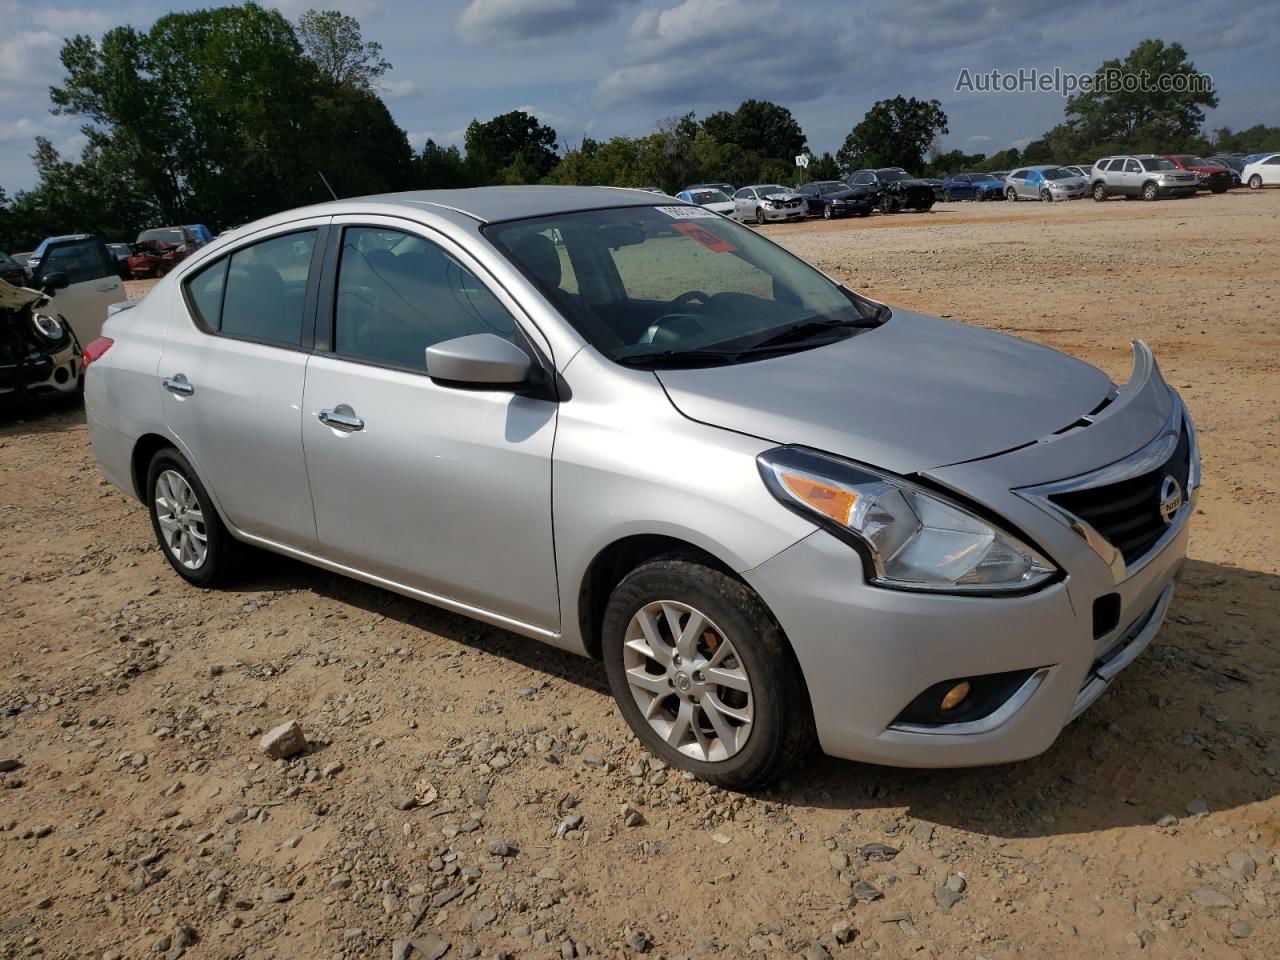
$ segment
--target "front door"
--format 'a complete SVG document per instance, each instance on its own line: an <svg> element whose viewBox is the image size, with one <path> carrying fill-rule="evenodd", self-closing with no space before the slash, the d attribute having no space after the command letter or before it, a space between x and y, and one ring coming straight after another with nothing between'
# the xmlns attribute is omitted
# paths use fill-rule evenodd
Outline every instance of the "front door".
<svg viewBox="0 0 1280 960"><path fill-rule="evenodd" d="M559 406L550 400L518 396L509 390L482 391L439 385L425 375L425 349L432 344L469 334L495 333L533 353L515 318L515 302L482 279L484 272L452 242L426 228L390 218L354 218L343 227L337 263L331 310L322 309L318 330L332 330L325 352L318 341L307 371L302 430L321 551L329 559L450 600L551 631L560 629L551 516L552 448Z"/></svg>
<svg viewBox="0 0 1280 960"><path fill-rule="evenodd" d="M65 274L69 282L67 287L56 292L53 307L70 325L82 347L99 337L109 305L124 300L126 296L124 286L118 275L115 262L100 239L93 237L52 242L48 245L33 272L37 284L47 275L58 272Z"/></svg>
<svg viewBox="0 0 1280 960"><path fill-rule="evenodd" d="M322 234L328 218L292 224L286 233L278 231L238 247L186 277L172 290L171 313L155 388L162 391L165 419L232 525L244 532L301 549L315 547L315 526L301 441L301 407L316 283Z"/></svg>

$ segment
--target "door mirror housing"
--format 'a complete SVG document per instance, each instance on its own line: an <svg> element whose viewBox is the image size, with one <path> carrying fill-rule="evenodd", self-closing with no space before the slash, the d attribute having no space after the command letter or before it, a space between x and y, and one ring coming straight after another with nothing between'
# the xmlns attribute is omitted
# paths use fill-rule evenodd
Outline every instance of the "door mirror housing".
<svg viewBox="0 0 1280 960"><path fill-rule="evenodd" d="M527 353L503 338L491 333L482 333L446 340L428 347L425 352L428 377L444 385L485 389L513 389L529 384L534 365Z"/></svg>
<svg viewBox="0 0 1280 960"><path fill-rule="evenodd" d="M42 275L39 281L39 289L48 295L52 296L57 290L66 289L69 285L69 277L65 272L59 271L55 271Z"/></svg>

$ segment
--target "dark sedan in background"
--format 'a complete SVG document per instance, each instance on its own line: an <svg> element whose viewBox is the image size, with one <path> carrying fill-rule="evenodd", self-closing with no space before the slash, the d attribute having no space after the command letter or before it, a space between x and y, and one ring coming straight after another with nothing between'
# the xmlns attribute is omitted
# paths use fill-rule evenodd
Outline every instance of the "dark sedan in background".
<svg viewBox="0 0 1280 960"><path fill-rule="evenodd" d="M872 205L867 196L867 191L853 189L843 182L836 180L810 182L798 188L798 192L805 198L810 215L821 216L826 219L849 216L868 216L872 211Z"/></svg>

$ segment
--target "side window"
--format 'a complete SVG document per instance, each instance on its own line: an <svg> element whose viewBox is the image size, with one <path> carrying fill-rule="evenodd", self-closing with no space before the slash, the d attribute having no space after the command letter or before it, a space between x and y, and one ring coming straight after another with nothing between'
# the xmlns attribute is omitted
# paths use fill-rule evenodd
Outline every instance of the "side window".
<svg viewBox="0 0 1280 960"><path fill-rule="evenodd" d="M960 174L962 175L955 175L954 181L960 184L966 184L971 182L969 177L966 175Z"/></svg>
<svg viewBox="0 0 1280 960"><path fill-rule="evenodd" d="M219 331L224 335L285 346L300 345L306 285L317 234L312 230L271 238L237 250L229 256Z"/></svg>
<svg viewBox="0 0 1280 960"><path fill-rule="evenodd" d="M51 244L45 251L35 272L38 277L55 272L64 272L71 284L95 280L115 275L114 266L102 243L95 239L84 239Z"/></svg>
<svg viewBox="0 0 1280 960"><path fill-rule="evenodd" d="M750 195L750 191L745 188L738 190L734 195L734 200L742 200L749 199Z"/></svg>
<svg viewBox="0 0 1280 960"><path fill-rule="evenodd" d="M1124 164L1124 172L1129 173L1138 173L1142 171L1137 161L1132 159L1127 159Z"/></svg>
<svg viewBox="0 0 1280 960"><path fill-rule="evenodd" d="M345 230L339 265L335 303L334 353L340 356L425 372L425 349L433 344L461 336L491 332L521 346L514 318L477 277L437 245L417 236L393 230L371 227L350 227ZM559 267L560 255L554 239L539 233L536 237Z"/></svg>
<svg viewBox="0 0 1280 960"><path fill-rule="evenodd" d="M1280 156L1274 156L1264 161L1264 165L1280 165Z"/></svg>
<svg viewBox="0 0 1280 960"><path fill-rule="evenodd" d="M185 282L189 304L196 316L197 321L208 331L216 332L220 326L222 302L228 263L228 258L223 257L210 266L203 269Z"/></svg>
<svg viewBox="0 0 1280 960"><path fill-rule="evenodd" d="M1012 179L1023 180L1027 178L1027 170L1018 170L1011 174L1010 177Z"/></svg>
<svg viewBox="0 0 1280 960"><path fill-rule="evenodd" d="M871 181L870 175L864 172L856 174L853 180L854 183L859 184L869 184Z"/></svg>

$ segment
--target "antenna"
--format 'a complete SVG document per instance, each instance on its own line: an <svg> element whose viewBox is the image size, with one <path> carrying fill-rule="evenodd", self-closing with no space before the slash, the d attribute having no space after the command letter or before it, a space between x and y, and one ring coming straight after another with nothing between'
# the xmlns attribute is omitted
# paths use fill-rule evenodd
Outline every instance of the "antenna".
<svg viewBox="0 0 1280 960"><path fill-rule="evenodd" d="M335 201L339 199L336 193L325 177L322 171L317 170L317 173Z"/></svg>

